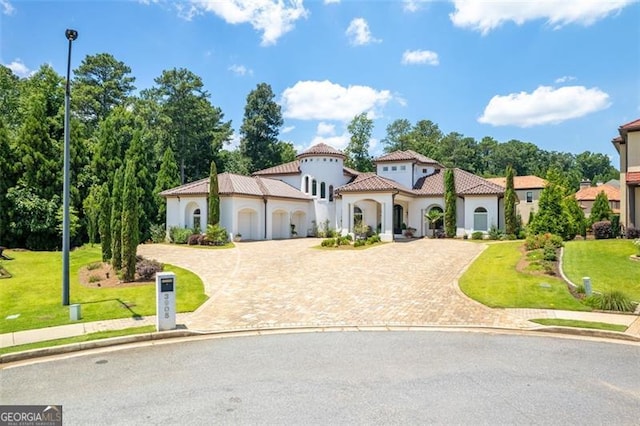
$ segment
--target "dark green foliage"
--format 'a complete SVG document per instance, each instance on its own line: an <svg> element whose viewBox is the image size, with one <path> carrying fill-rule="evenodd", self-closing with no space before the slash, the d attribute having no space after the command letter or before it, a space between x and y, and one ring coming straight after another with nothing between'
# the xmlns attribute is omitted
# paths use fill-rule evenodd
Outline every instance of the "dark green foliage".
<svg viewBox="0 0 640 426"><path fill-rule="evenodd" d="M445 202L445 214L444 219L445 233L448 238L453 238L456 234L456 218L457 214L456 209L456 201L457 199L455 187L454 173L453 169L447 169L444 176Z"/></svg>
<svg viewBox="0 0 640 426"><path fill-rule="evenodd" d="M214 161L212 161L210 167L209 195L208 198L208 225L215 225L219 223L220 219L220 201L218 191L218 178L216 165Z"/></svg>
<svg viewBox="0 0 640 426"><path fill-rule="evenodd" d="M476 231L472 233L471 239L474 240L481 240L485 237L484 236L483 232L479 231Z"/></svg>
<svg viewBox="0 0 640 426"><path fill-rule="evenodd" d="M611 219L612 211L610 207L608 198L604 191L600 191L602 192L598 193L593 204L589 218L591 224L601 221L607 221Z"/></svg>
<svg viewBox="0 0 640 426"><path fill-rule="evenodd" d="M569 218L564 214L563 203L563 189L551 179L548 179L548 183L541 193L539 204L539 208L533 220L528 226L529 233L534 235L539 234L549 233L562 236L566 239L570 233L569 222Z"/></svg>
<svg viewBox="0 0 640 426"><path fill-rule="evenodd" d="M550 244L543 246L543 260L547 261L551 261L553 262L557 260L556 248L551 244Z"/></svg>
<svg viewBox="0 0 640 426"><path fill-rule="evenodd" d="M98 226L100 211L100 197L101 187L96 185L91 187L88 196L84 199L83 204L86 226L90 245L98 241L99 225Z"/></svg>
<svg viewBox="0 0 640 426"><path fill-rule="evenodd" d="M322 247L332 247L336 245L335 243L335 239L333 238L327 238L322 241L321 244Z"/></svg>
<svg viewBox="0 0 640 426"><path fill-rule="evenodd" d="M498 240L502 239L503 235L504 235L503 232L494 225L492 225L488 231L488 236L490 240Z"/></svg>
<svg viewBox="0 0 640 426"><path fill-rule="evenodd" d="M225 245L228 241L228 234L226 229L218 224L213 225L208 225L206 232L206 237L209 242L214 245Z"/></svg>
<svg viewBox="0 0 640 426"><path fill-rule="evenodd" d="M151 239L153 243L161 243L165 241L166 237L166 230L164 224L154 224L150 226Z"/></svg>
<svg viewBox="0 0 640 426"><path fill-rule="evenodd" d="M597 309L601 310L625 312L632 312L634 309L634 305L629 297L624 293L618 290L611 290L590 297L585 299L585 303Z"/></svg>
<svg viewBox="0 0 640 426"><path fill-rule="evenodd" d="M111 250L112 256L111 263L114 270L119 271L122 267L122 217L123 201L122 197L123 191L123 182L124 178L122 168L120 168L114 173L111 202L111 217L110 221L111 239Z"/></svg>
<svg viewBox="0 0 640 426"><path fill-rule="evenodd" d="M8 233L9 223L8 213L10 208L10 204L7 195L8 189L15 185L14 161L12 148L10 147L9 135L1 114L0 117L0 154L0 186L0 245L7 245L9 237ZM5 67L0 65L0 70ZM0 111L2 111L2 105L0 105Z"/></svg>
<svg viewBox="0 0 640 426"><path fill-rule="evenodd" d="M136 174L136 162L132 159L127 159L124 177L122 200L122 228L121 232L122 266L122 275L125 282L135 280L137 246L139 243L138 215L139 209L139 193L138 182Z"/></svg>
<svg viewBox="0 0 640 426"><path fill-rule="evenodd" d="M344 152L346 156L345 165L361 172L368 172L373 171L373 164L371 156L369 154L369 142L373 128L373 120L367 117L367 113L361 113L353 118L348 126L348 130L351 136L350 141Z"/></svg>
<svg viewBox="0 0 640 426"><path fill-rule="evenodd" d="M180 182L178 166L173 152L170 147L167 147L163 155L161 164L156 178L156 182L154 192L157 209L157 214L156 219L157 223L163 223L166 219L166 199L159 195L160 192L178 186Z"/></svg>
<svg viewBox="0 0 640 426"><path fill-rule="evenodd" d="M516 234L518 229L516 210L517 196L514 187L514 172L512 167L510 164L506 170L506 187L504 197L505 219L505 232L508 234Z"/></svg>
<svg viewBox="0 0 640 426"><path fill-rule="evenodd" d="M156 209L157 205L154 190L155 177L151 173L150 167L153 163L153 152L152 148L140 130L136 129L133 133L131 144L126 153L127 161L132 161L135 177L138 206L137 214L138 220L138 239L137 244L150 239L150 228L151 222L155 220L157 213Z"/></svg>
<svg viewBox="0 0 640 426"><path fill-rule="evenodd" d="M244 157L240 150L237 149L232 151L222 150L219 153L220 168L219 172L222 173L227 172L242 175L249 175L249 162L248 158Z"/></svg>
<svg viewBox="0 0 640 426"><path fill-rule="evenodd" d="M112 201L108 184L105 182L101 187L99 204L100 202L98 223L101 245L102 261L107 262L111 261L112 255L112 244L111 223Z"/></svg>
<svg viewBox="0 0 640 426"><path fill-rule="evenodd" d="M568 220L568 225L564 236L566 240L571 240L578 234L583 235L586 231L586 221L583 209L581 208L574 195L563 198L563 211Z"/></svg>
<svg viewBox="0 0 640 426"><path fill-rule="evenodd" d="M57 215L61 205L59 196L54 196L49 200L42 198L33 192L31 188L26 188L19 185L8 190L7 200L12 207L8 213L9 225L8 230L11 238L6 244L15 247L22 247L32 250L52 250L61 246L61 240L58 236L58 220Z"/></svg>
<svg viewBox="0 0 640 426"><path fill-rule="evenodd" d="M616 238L620 237L621 233L620 216L619 214L612 214L611 217L611 236L612 238Z"/></svg>
<svg viewBox="0 0 640 426"><path fill-rule="evenodd" d="M611 238L612 233L612 229L611 222L607 220L603 221L599 221L592 224L592 228L593 234L596 239L606 239Z"/></svg>
<svg viewBox="0 0 640 426"><path fill-rule="evenodd" d="M249 161L249 172L253 172L274 166L281 162L281 152L278 146L278 135L283 123L281 108L275 101L275 96L269 84L260 83L247 97L242 125L240 129L241 140L240 151Z"/></svg>

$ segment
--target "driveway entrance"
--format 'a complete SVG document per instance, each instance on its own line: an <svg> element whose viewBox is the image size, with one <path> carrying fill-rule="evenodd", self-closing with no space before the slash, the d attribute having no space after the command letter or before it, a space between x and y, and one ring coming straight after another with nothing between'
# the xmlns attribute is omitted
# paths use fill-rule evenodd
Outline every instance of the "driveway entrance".
<svg viewBox="0 0 640 426"><path fill-rule="evenodd" d="M464 296L455 283L458 276L483 249L482 244L452 240L437 240L423 239L387 244L363 250L346 251L316 249L321 240L309 238L277 241L239 242L234 249L213 250L162 244L141 245L138 249L139 254L191 270L203 279L206 292L211 298L190 317L188 328L195 330L255 329L276 327L393 325L398 326L443 325L529 328L531 324L502 310L490 309Z"/></svg>

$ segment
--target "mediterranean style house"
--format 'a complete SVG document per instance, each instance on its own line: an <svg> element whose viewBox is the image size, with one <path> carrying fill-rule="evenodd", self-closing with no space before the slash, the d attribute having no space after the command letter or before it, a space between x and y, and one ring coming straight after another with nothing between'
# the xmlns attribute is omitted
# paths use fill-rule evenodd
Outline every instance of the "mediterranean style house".
<svg viewBox="0 0 640 426"><path fill-rule="evenodd" d="M279 239L315 235L318 229L333 229L344 234L353 233L355 224L361 223L378 232L384 242L402 238L404 228L415 228L414 236L426 236L430 228L425 214L434 209L444 212L444 167L437 162L413 151L397 151L382 156L374 160L376 172L362 173L344 166L345 155L333 147L320 143L299 154L295 161L255 172L251 177L222 172L218 177L221 225L233 236L240 234L242 239L257 240ZM460 169L453 169L457 199L457 236L464 236L476 231L487 232L493 225L502 229L504 222L503 187ZM160 194L166 198L167 208L166 224L167 230L172 227L202 228L207 221L207 203L209 179L207 178L164 191Z"/></svg>
<svg viewBox="0 0 640 426"><path fill-rule="evenodd" d="M635 228L640 228L640 118L619 127L619 136L611 140L620 156L620 224L626 228L632 227Z"/></svg>
<svg viewBox="0 0 640 426"><path fill-rule="evenodd" d="M520 216L523 224L527 224L529 220L531 212L536 212L538 209L539 201L541 193L547 182L543 179L537 176L531 175L525 176L514 176L514 189L519 200L515 210ZM499 185L504 188L506 188L506 177L488 178L487 180Z"/></svg>
<svg viewBox="0 0 640 426"><path fill-rule="evenodd" d="M620 213L620 189L608 184L600 184L596 186L590 186L589 180L581 182L581 188L575 193L575 197L584 212L586 217L590 217L591 210L598 194L604 192L607 197L610 207L613 213Z"/></svg>

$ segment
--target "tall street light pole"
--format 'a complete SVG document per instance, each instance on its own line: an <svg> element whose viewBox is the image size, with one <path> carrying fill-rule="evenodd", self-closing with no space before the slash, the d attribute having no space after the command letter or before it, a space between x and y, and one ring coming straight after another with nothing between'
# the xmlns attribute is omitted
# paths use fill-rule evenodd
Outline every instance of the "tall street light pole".
<svg viewBox="0 0 640 426"><path fill-rule="evenodd" d="M63 274L62 303L64 307L70 305L69 296L69 262L70 240L70 143L70 125L69 121L70 111L70 71L72 42L77 39L78 31L71 29L66 29L65 35L69 42L68 49L65 101L64 134L64 154L63 199L63 236L62 240L63 260Z"/></svg>

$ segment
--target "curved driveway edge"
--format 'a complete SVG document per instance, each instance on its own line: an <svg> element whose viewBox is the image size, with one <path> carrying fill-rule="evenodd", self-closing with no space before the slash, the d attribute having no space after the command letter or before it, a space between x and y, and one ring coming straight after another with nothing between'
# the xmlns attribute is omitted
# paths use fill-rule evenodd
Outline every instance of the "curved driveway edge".
<svg viewBox="0 0 640 426"><path fill-rule="evenodd" d="M457 286L456 280L466 268L484 249L485 245L455 240L438 240L424 239L385 244L364 250L323 250L312 247L319 245L320 239L301 238L290 240L237 243L234 249L216 250L161 244L142 245L138 247L138 254L187 269L201 276L210 299L190 316L185 325L191 330L208 331L272 328L346 326L467 326L530 329L536 325L506 311L489 308L464 296Z"/></svg>

